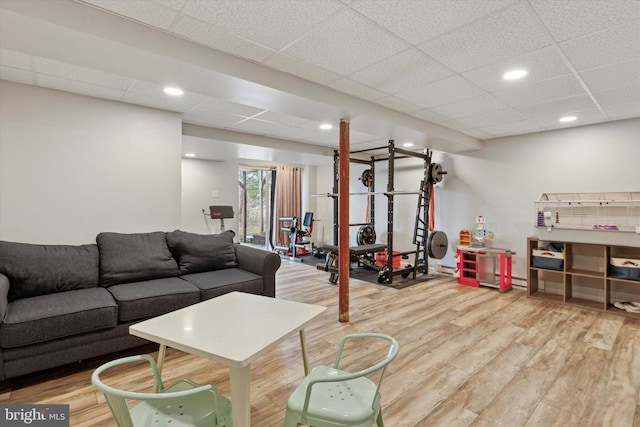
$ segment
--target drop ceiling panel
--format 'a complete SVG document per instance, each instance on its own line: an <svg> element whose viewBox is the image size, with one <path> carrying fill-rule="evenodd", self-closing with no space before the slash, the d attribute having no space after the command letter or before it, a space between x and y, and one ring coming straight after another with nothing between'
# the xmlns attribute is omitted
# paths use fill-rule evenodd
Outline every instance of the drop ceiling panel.
<svg viewBox="0 0 640 427"><path fill-rule="evenodd" d="M466 117L455 120L459 125L459 129L465 130L487 126L513 122L526 119L526 117L520 112L512 108L506 108L500 110L468 117ZM444 122L445 125L450 122Z"/></svg>
<svg viewBox="0 0 640 427"><path fill-rule="evenodd" d="M417 46L437 60L458 72L463 72L482 67L497 61L501 61L549 46L552 42L538 23L530 14L528 9L521 2L512 6L466 25Z"/></svg>
<svg viewBox="0 0 640 427"><path fill-rule="evenodd" d="M453 75L450 70L427 56L421 51L411 48L381 61L350 75L351 79L390 94L394 94L398 92L429 83Z"/></svg>
<svg viewBox="0 0 640 427"><path fill-rule="evenodd" d="M478 96L431 108L433 111L447 117L454 118L454 119L479 115L507 108L507 104L490 94L483 94Z"/></svg>
<svg viewBox="0 0 640 427"><path fill-rule="evenodd" d="M513 88L525 84L530 84L539 81L570 74L571 71L555 47L547 47L542 49L527 53L516 57L501 61L476 69L463 73L464 77L489 92ZM512 81L506 80L502 77L506 72L520 69L527 70L528 74L524 80L516 81Z"/></svg>
<svg viewBox="0 0 640 427"><path fill-rule="evenodd" d="M604 106L603 108L606 114L612 119L617 120L635 117L640 117L640 105L637 101L632 103L609 105L611 106Z"/></svg>
<svg viewBox="0 0 640 427"><path fill-rule="evenodd" d="M580 121L589 124L600 122L606 119L606 115L598 109L594 108L576 111L571 113L571 114L576 116ZM559 122L557 114L550 113L546 115L540 115L535 118L541 125L547 129L557 129L567 127L567 124Z"/></svg>
<svg viewBox="0 0 640 427"><path fill-rule="evenodd" d="M568 0L558 0L554 1L542 0L528 0L531 5L557 42L560 42L595 32L636 19L640 19L640 4L637 0L603 1L590 1L587 8L584 1Z"/></svg>
<svg viewBox="0 0 640 427"><path fill-rule="evenodd" d="M601 106L606 106L620 104L632 103L634 102L640 105L640 86L636 85L632 86L620 87L593 93L594 96Z"/></svg>
<svg viewBox="0 0 640 427"><path fill-rule="evenodd" d="M315 64L330 71L345 75L349 74L378 62L389 56L406 49L408 45L353 12L348 9L340 12L330 20L325 21L314 28L305 36L284 50L289 55Z"/></svg>
<svg viewBox="0 0 640 427"><path fill-rule="evenodd" d="M514 3L517 0L494 0L486 2L474 1L411 0L397 1L356 1L351 4L353 8L372 20L415 45L459 27Z"/></svg>
<svg viewBox="0 0 640 427"><path fill-rule="evenodd" d="M264 64L282 71L288 73L325 85L337 80L341 77L341 75L324 69L315 65L282 53L278 53L271 56L264 61Z"/></svg>
<svg viewBox="0 0 640 427"><path fill-rule="evenodd" d="M339 91L367 100L373 100L385 97L387 94L364 84L354 81L348 78L341 78L329 84L328 86Z"/></svg>
<svg viewBox="0 0 640 427"><path fill-rule="evenodd" d="M539 116L546 116L550 114L555 114L558 118L569 113L579 111L592 109L596 106L591 98L587 95L578 95L549 101L536 104L524 105L519 106L515 108L527 117L533 118Z"/></svg>
<svg viewBox="0 0 640 427"><path fill-rule="evenodd" d="M536 104L556 99L585 94L584 90L577 79L572 75L565 76L533 83L526 85L515 86L512 88L498 91L494 93L495 97L512 106L519 106L531 104Z"/></svg>
<svg viewBox="0 0 640 427"><path fill-rule="evenodd" d="M460 76L455 75L444 79L419 87L398 93L397 96L415 104L427 108L442 105L480 95L484 92L477 86Z"/></svg>
<svg viewBox="0 0 640 427"><path fill-rule="evenodd" d="M304 34L340 8L339 4L332 0L315 0L311 2L280 0L259 1L251 0L208 0L206 1L189 1L183 11L186 15L206 22L227 32L276 50L283 48Z"/></svg>
<svg viewBox="0 0 640 427"><path fill-rule="evenodd" d="M411 115L421 119L427 121L434 123L440 123L448 120L448 117L438 114L431 110L427 109L423 109L418 111L412 112Z"/></svg>
<svg viewBox="0 0 640 427"><path fill-rule="evenodd" d="M589 89L595 92L603 90L610 89L622 86L636 86L640 87L640 58L584 71L579 74Z"/></svg>
<svg viewBox="0 0 640 427"><path fill-rule="evenodd" d="M577 71L580 71L605 65L624 61L628 59L640 57L640 20L636 20L629 23L591 34L564 42L559 45Z"/></svg>
<svg viewBox="0 0 640 427"><path fill-rule="evenodd" d="M409 114L418 111L422 109L422 107L415 104L394 96L389 96L377 99L376 98L375 102L393 110Z"/></svg>
<svg viewBox="0 0 640 427"><path fill-rule="evenodd" d="M174 27L173 30L177 35L212 48L242 57L257 61L262 61L274 53L274 50L265 47L242 39L231 33L189 16L182 16Z"/></svg>
<svg viewBox="0 0 640 427"><path fill-rule="evenodd" d="M539 120L533 119L527 119L519 121L506 123L493 125L489 126L481 127L480 130L488 133L494 136L498 137L510 135L514 132L515 129L521 129L520 133L529 133L538 131L545 128L540 125Z"/></svg>

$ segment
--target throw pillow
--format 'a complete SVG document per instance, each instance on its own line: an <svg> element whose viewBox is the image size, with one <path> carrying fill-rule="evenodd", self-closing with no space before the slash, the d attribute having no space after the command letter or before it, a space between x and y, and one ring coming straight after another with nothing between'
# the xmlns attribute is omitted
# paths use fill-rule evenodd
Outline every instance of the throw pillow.
<svg viewBox="0 0 640 427"><path fill-rule="evenodd" d="M158 232L126 234L108 232L98 234L97 241L100 254L100 284L104 286L169 277L179 276L178 266L167 245L164 232Z"/></svg>
<svg viewBox="0 0 640 427"><path fill-rule="evenodd" d="M236 258L233 240L235 234L231 229L219 234L209 235L201 235L177 230L167 234L167 242L171 251L178 260L179 264L180 273L185 274L217 270L234 267L238 266Z"/></svg>
<svg viewBox="0 0 640 427"><path fill-rule="evenodd" d="M8 296L9 301L70 290L94 287L98 286L98 250L95 244L75 246L67 245L47 245L31 244L0 241L0 272L8 277L10 284L10 288Z"/></svg>

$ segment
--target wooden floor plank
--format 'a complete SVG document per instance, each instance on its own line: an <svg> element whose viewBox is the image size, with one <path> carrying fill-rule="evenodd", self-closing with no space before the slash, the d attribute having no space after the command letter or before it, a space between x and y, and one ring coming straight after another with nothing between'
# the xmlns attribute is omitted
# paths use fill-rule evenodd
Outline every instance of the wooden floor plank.
<svg viewBox="0 0 640 427"><path fill-rule="evenodd" d="M638 402L640 398L640 325L636 322L623 325L613 346L610 362L605 365L597 383L584 411L582 420L585 425L603 426L614 425L628 425L639 426L638 419Z"/></svg>
<svg viewBox="0 0 640 427"><path fill-rule="evenodd" d="M331 364L341 337L351 332L384 332L396 337L400 344L400 354L389 367L382 388L382 404L386 425L395 427L470 426L601 426L640 427L640 321L529 298L521 288L502 295L493 288L460 286L448 275L399 289L354 279L350 280L350 323L338 323L338 286L328 284L328 274L317 270L313 266L284 261L277 275L277 298L328 306L327 311L305 329L310 366ZM0 389L0 403L68 403L70 408L72 426L114 426L104 398L90 384L90 373L100 364L117 356L113 355L8 381ZM288 397L303 378L299 339L294 335L254 361L251 371L252 426L260 427L282 426ZM162 378L168 383L181 378L189 378L202 383L215 383L225 396L231 395L227 367L169 348ZM148 372L142 368L129 368L111 378L116 384L129 389L145 389ZM361 352L363 356L346 356L345 364L371 361L372 348ZM156 352L157 346L147 346L128 353Z"/></svg>
<svg viewBox="0 0 640 427"><path fill-rule="evenodd" d="M532 348L518 344L513 344L500 353L490 364L486 364L482 369L475 373L472 378L449 397L450 400L476 414L480 414L490 403L515 376L520 370L526 361L530 359L534 351Z"/></svg>

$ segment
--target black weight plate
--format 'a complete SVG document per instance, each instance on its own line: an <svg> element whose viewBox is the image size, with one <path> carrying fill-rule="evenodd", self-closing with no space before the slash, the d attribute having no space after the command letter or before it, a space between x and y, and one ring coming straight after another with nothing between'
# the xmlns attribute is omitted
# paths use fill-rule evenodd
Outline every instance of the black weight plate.
<svg viewBox="0 0 640 427"><path fill-rule="evenodd" d="M358 245L373 244L376 242L376 235L375 231L373 227L369 225L365 225L360 227L357 233L356 237L356 241Z"/></svg>
<svg viewBox="0 0 640 427"><path fill-rule="evenodd" d="M364 170L361 176L361 180L363 184L365 187L369 187L371 183L373 177L372 174L371 169L367 169L365 170Z"/></svg>
<svg viewBox="0 0 640 427"><path fill-rule="evenodd" d="M436 163L432 163L430 166L430 172L431 182L436 183L438 183L442 181L443 177L443 169L441 164Z"/></svg>
<svg viewBox="0 0 640 427"><path fill-rule="evenodd" d="M427 249L429 257L436 259L442 259L446 254L448 247L448 241L447 237L445 233L440 231L433 231L429 236L427 242Z"/></svg>

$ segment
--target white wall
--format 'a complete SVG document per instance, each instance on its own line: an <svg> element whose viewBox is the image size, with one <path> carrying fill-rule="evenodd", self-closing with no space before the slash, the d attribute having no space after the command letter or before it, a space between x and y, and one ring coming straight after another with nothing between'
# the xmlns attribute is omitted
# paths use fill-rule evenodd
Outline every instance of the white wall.
<svg viewBox="0 0 640 427"><path fill-rule="evenodd" d="M181 119L179 114L93 98L48 89L0 81L0 239L23 242L74 244L93 242L100 231L141 232L180 228Z"/></svg>
<svg viewBox="0 0 640 427"><path fill-rule="evenodd" d="M482 214L486 220L486 228L495 232L492 246L511 248L517 252L514 261L514 276L526 277L526 237L537 234L534 225L535 216L533 202L544 192L636 191L640 190L640 170L638 166L640 155L640 118L615 122L484 141L482 150L460 155L450 155L440 154L440 161L449 172L441 184L437 196L440 203L437 214L443 228L452 240L457 244L457 234L461 228L475 228L475 217ZM640 236L636 235L635 245L640 246ZM453 261L449 256L445 264L452 265Z"/></svg>
<svg viewBox="0 0 640 427"><path fill-rule="evenodd" d="M440 263L452 267L456 265L453 259L460 229L475 229L475 217L482 214L486 220L486 228L495 234L490 246L513 249L517 254L514 258L514 277L526 277L526 237L535 235L533 202L544 192L640 191L640 118L622 121L484 141L482 149L462 154L433 153L433 162L440 163L448 173L435 188L435 212L436 230L445 231L449 240L449 250L443 261L429 260L431 266ZM394 223L394 249L406 250L413 249L411 244L418 196L395 196ZM422 161L414 159L396 161L395 190L417 191L423 172ZM383 241L386 230L387 197L376 195L376 231L379 241ZM356 196L350 199L351 222L360 222L367 198ZM388 169L385 162L376 162L376 191L386 191ZM359 192L365 189L358 180L362 167L351 163L351 192ZM317 173L327 178L318 180L318 192L330 192L331 168L325 167ZM332 215L331 202L317 203L324 208L323 215ZM325 228L325 237L331 237L331 229ZM636 245L640 246L640 236L636 236ZM351 244L356 244L352 235Z"/></svg>
<svg viewBox="0 0 640 427"><path fill-rule="evenodd" d="M182 224L181 229L185 231L202 234L220 233L220 219L213 220L202 213L202 208L209 215L209 205L229 205L233 207L234 213L234 219L224 219L225 230L232 230L237 233L238 229L238 162L229 160L225 162L193 159L184 158L182 162ZM212 197L215 191L218 197Z"/></svg>

